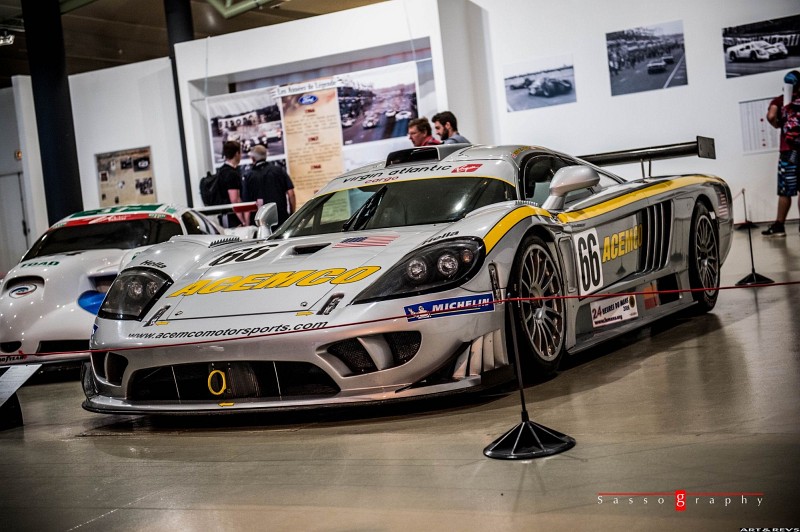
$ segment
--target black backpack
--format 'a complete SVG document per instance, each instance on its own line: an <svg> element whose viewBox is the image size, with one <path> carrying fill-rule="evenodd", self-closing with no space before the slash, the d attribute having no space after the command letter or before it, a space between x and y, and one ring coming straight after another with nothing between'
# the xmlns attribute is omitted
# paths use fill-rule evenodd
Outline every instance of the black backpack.
<svg viewBox="0 0 800 532"><path fill-rule="evenodd" d="M200 192L203 203L207 206L224 204L224 201L221 201L219 190L219 179L216 173L211 174L210 170L200 181Z"/></svg>

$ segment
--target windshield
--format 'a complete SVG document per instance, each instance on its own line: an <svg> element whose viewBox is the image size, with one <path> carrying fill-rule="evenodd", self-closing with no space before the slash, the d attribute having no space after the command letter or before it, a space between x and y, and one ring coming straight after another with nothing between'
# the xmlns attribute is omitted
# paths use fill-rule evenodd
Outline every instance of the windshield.
<svg viewBox="0 0 800 532"><path fill-rule="evenodd" d="M50 230L40 237L22 259L26 260L47 255L76 251L100 249L130 249L166 241L173 236L182 234L181 226L175 221L160 219L142 219L125 221L66 226Z"/></svg>
<svg viewBox="0 0 800 532"><path fill-rule="evenodd" d="M453 222L462 218L468 213L478 208L495 203L516 199L513 186L502 180L484 177L454 177L421 179L373 185L338 191L313 198L286 221L273 237L284 238L369 229L373 229Z"/></svg>

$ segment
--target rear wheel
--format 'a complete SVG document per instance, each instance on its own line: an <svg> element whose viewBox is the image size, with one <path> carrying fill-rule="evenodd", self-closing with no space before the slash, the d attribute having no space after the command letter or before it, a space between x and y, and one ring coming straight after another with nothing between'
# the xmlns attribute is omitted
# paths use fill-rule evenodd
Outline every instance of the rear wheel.
<svg viewBox="0 0 800 532"><path fill-rule="evenodd" d="M694 210L690 236L689 263L689 274L693 299L697 302L696 309L700 314L710 311L716 304L720 279L720 263L718 235L716 225L712 219L708 208L702 203L697 203Z"/></svg>
<svg viewBox="0 0 800 532"><path fill-rule="evenodd" d="M523 241L515 258L509 284L514 298L520 298L520 302L514 302L514 321L511 326L516 327L517 345L524 371L539 376L547 376L555 372L563 355L565 343L565 300L557 297L563 295L563 286L560 271L553 259L547 245L540 237L528 236Z"/></svg>

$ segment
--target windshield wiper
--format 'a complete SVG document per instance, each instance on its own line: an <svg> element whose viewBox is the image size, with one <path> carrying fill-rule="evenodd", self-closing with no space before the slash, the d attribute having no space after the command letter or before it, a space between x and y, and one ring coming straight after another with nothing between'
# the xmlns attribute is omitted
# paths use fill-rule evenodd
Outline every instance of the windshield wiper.
<svg viewBox="0 0 800 532"><path fill-rule="evenodd" d="M345 231L362 229L376 212L382 198L388 189L388 185L384 185L364 202L364 204L343 224L342 229Z"/></svg>

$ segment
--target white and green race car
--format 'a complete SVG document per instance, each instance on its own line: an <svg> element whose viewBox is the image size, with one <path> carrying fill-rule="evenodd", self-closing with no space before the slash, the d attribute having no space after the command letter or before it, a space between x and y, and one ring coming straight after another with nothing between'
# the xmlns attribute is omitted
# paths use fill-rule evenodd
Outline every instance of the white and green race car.
<svg viewBox="0 0 800 532"><path fill-rule="evenodd" d="M88 359L89 339L97 312L110 285L125 262L148 246L169 240L173 236L187 234L220 235L223 230L213 221L195 210L167 204L138 204L83 211L71 215L56 223L37 239L18 264L8 272L0 283L0 365L39 363L49 366L69 366L72 362Z"/></svg>
<svg viewBox="0 0 800 532"><path fill-rule="evenodd" d="M512 336L516 336L523 363L539 374L554 373L562 358L687 307L706 312L716 304L722 263L730 249L732 221L730 190L722 179L707 175L651 177L628 181L584 160L536 146L437 145L394 152L384 161L347 173L331 181L268 238L226 243L204 235L176 237L136 256L116 278L100 309L91 341L92 353L82 376L86 409L94 412L172 414L312 408L335 405L374 403L483 389L513 377ZM634 160L686 154L685 145L610 154ZM588 159L611 164L611 160L597 155Z"/></svg>

